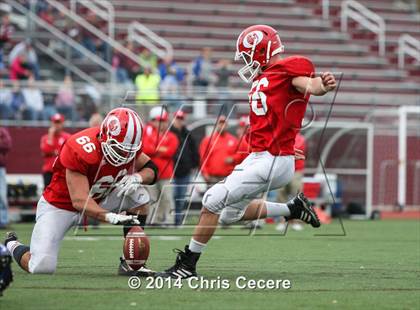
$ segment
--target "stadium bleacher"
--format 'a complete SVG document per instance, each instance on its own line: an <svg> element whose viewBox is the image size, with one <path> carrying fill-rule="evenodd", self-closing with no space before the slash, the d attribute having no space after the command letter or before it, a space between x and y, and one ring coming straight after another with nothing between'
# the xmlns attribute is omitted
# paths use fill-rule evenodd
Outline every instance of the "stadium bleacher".
<svg viewBox="0 0 420 310"><path fill-rule="evenodd" d="M354 29L354 34L340 33L337 24L339 17L338 12L340 1L331 1L332 21L323 21L320 15L320 1L271 1L241 1L227 4L210 1L200 1L198 6L194 2L184 1L123 1L117 0L113 3L118 16L116 20L117 38L124 39L128 24L135 20L140 20L157 33L171 42L174 47L176 60L186 67L202 46L213 47L215 59L225 58L232 59L236 37L245 26L254 23L268 23L278 29L286 47L286 55L301 54L313 58L319 71L332 70L343 73L343 79L337 99L337 104L357 105L363 104L381 106L397 106L402 103L407 104L414 104L418 103L420 85L418 80L409 74L417 75L418 67L412 60L406 70L399 70L395 63L395 41L407 24L412 33L418 37L419 33L415 26L419 15L414 13L409 15L411 19L405 20L401 17L406 15L408 8L394 8L392 1L380 1L388 6L375 6L378 1L367 1L373 8L379 7L384 11L391 24L387 41L392 54L388 57L379 57L375 51L375 42L366 31ZM233 86L243 87L236 75L233 78ZM354 40L358 32L364 34L368 38ZM238 8L238 3L244 6Z"/></svg>

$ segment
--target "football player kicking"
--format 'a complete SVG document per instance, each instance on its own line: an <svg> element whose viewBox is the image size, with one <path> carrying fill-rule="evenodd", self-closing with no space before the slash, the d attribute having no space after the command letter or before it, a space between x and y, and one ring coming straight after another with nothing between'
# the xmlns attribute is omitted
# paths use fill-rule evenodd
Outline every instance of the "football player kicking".
<svg viewBox="0 0 420 310"><path fill-rule="evenodd" d="M210 188L203 197L201 215L190 242L183 251L179 250L175 264L164 272L157 275L165 277L186 278L196 275L196 264L203 250L214 233L218 222L222 224L229 224L242 220L252 220L283 215L288 220L299 219L315 227L320 227L319 219L305 196L301 193L286 204L265 201L258 199L265 191L282 187L290 181L294 173L294 145L295 137L301 126L310 95L321 96L336 88L336 82L332 73L324 73L316 78L314 66L309 59L301 56L283 58L279 55L285 50L276 31L271 27L263 25L255 25L246 29L239 35L236 45L236 60L242 59L246 64L237 72L244 81L252 84L249 94L250 108L250 130L248 136L251 152L243 162L235 167L234 171L223 181Z"/></svg>
<svg viewBox="0 0 420 310"><path fill-rule="evenodd" d="M142 184L153 184L156 180L157 168L150 158L141 151L142 143L142 125L141 120L137 113L127 108L117 108L108 113L100 127L88 128L73 135L65 142L53 166L53 176L50 184L44 191L37 205L36 220L31 239L30 247L26 246L19 242L15 232L7 233L5 243L8 249L20 267L30 273L55 273L60 244L65 234L71 227L80 223L83 216L91 217L115 225L124 225L123 230L125 236L133 225L145 226L149 196ZM119 273L132 273L123 258L120 264Z"/></svg>

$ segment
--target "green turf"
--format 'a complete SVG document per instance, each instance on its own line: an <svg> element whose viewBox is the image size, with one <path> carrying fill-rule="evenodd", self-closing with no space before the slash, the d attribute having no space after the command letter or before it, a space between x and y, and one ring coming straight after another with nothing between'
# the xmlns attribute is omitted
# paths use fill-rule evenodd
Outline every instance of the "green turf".
<svg viewBox="0 0 420 310"><path fill-rule="evenodd" d="M344 232L338 222L324 227L318 232L331 236L313 236L315 230L308 227L302 232L289 232L284 236L276 235L272 224L268 226L254 236L249 236L247 231L232 229L220 231L219 238L211 242L201 260L198 270L204 277L228 279L233 282L236 277L242 275L252 279L288 279L293 283L290 290L241 290L234 288L227 290L194 290L187 288L180 289L147 290L143 288L131 291L127 285L127 279L115 275L123 240L117 237L120 230L104 228L79 233L81 240L76 240L71 232L63 243L57 272L54 276L24 274L14 263L15 281L0 300L0 309L216 309L420 309L420 221L345 221L346 236L338 236ZM192 229L170 230L156 230L147 230L151 237L150 267L161 269L173 263L174 255L170 250L175 247L182 247L188 240L188 236L161 238L157 235L187 235ZM28 242L32 225L14 225L23 242Z"/></svg>

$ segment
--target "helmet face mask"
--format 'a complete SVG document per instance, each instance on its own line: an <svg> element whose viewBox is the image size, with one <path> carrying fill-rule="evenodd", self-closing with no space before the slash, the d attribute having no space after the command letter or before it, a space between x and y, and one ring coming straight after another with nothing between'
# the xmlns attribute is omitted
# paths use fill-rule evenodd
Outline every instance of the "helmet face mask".
<svg viewBox="0 0 420 310"><path fill-rule="evenodd" d="M242 59L244 61L245 65L241 68L238 70L238 74L241 78L241 79L247 83L253 82L252 81L258 73L260 68L260 64L257 60L252 60L252 55L249 54L243 51L244 52L237 53L235 57L235 61L236 60Z"/></svg>
<svg viewBox="0 0 420 310"><path fill-rule="evenodd" d="M124 108L117 108L108 113L101 126L101 149L104 157L109 164L117 167L128 163L134 159L142 144L142 126L140 118L134 111Z"/></svg>
<svg viewBox="0 0 420 310"><path fill-rule="evenodd" d="M128 163L134 158L138 150L140 149L141 145L137 146L138 147L133 148L133 146L129 147L125 146L114 139L110 138L105 142L101 142L101 146L105 159L112 165L117 167Z"/></svg>

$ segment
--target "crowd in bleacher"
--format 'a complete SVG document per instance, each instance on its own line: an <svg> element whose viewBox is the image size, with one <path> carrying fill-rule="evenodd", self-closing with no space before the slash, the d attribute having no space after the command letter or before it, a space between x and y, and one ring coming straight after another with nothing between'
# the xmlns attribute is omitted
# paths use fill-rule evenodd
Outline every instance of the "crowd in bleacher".
<svg viewBox="0 0 420 310"><path fill-rule="evenodd" d="M117 50L111 50L108 45L83 28L68 24L60 18L54 18L58 13L44 1L37 1L33 10L45 21L58 27L64 27L67 33L87 49L110 63L114 73L114 82L119 84L119 89L136 90L136 104L155 104L161 102L168 104L170 110L176 110L182 103L182 90L188 85L203 90L212 85L226 90L229 86L229 78L231 74L230 61L224 59L215 65L211 57L212 52L210 48L203 48L199 55L193 60L188 68L181 68L170 55L164 59L160 59L148 49L130 41L125 41L125 48L138 56L138 63ZM34 43L30 38L15 42L13 35L14 28L10 21L9 12L3 12L0 27L0 81L0 115L0 119L17 120L48 120L53 114L58 112L64 114L67 119L75 121L88 120L92 114L100 110L98 106L101 102L99 91L91 85L86 86L82 92L87 94L84 101L79 99L80 91L76 90L70 72L65 72L63 82L55 93L46 92L37 81L45 81L40 73L42 67L38 58L42 56L34 47ZM87 21L101 30L106 31L95 13L87 11L85 15ZM80 59L85 57L76 50L72 48L71 57ZM29 1L21 0L21 4L30 8ZM53 72L54 76L63 74L61 72Z"/></svg>

